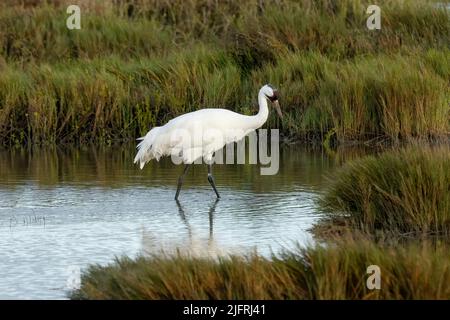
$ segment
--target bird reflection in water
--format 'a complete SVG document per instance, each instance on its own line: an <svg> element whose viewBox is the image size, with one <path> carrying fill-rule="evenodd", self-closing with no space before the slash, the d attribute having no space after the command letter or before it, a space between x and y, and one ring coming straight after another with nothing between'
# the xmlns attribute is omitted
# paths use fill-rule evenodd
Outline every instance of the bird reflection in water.
<svg viewBox="0 0 450 320"><path fill-rule="evenodd" d="M215 211L217 205L221 198L216 198L210 207L208 212L209 222L209 236L206 251L209 255L218 255L217 249L218 250L215 244L213 235L214 217ZM199 245L193 236L192 229L187 219L184 208L178 200L176 200L177 205L181 219L185 223L188 233L191 251L190 253L194 253L200 248L200 252L198 252L201 256L201 250L204 250Z"/></svg>
<svg viewBox="0 0 450 320"><path fill-rule="evenodd" d="M157 237L153 232L145 229L142 230L142 244L144 253L151 254L161 252L166 254L177 253L201 257L208 256L212 256L212 257L225 254L218 246L214 239L214 216L220 199L216 198L211 204L208 211L209 223L209 235L206 244L189 222L189 214L186 210L185 206L178 201L176 201L179 216L187 231L188 241L180 243L167 242L161 240L161 236Z"/></svg>

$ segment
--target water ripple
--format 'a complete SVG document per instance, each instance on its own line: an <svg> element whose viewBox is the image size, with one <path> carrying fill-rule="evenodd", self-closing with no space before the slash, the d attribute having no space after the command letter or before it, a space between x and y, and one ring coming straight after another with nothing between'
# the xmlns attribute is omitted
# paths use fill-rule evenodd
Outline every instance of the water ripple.
<svg viewBox="0 0 450 320"><path fill-rule="evenodd" d="M315 203L322 181L322 174L330 167L323 155L299 153L293 150L282 158L282 169L277 176L260 176L258 166L218 166L214 172L222 199L217 201L206 179L206 167L195 167L187 178L178 203L173 200L176 180L181 168L166 162L152 164L142 172L131 166L131 161L117 162L117 155L98 157L106 162L89 162L90 153L78 154L76 158L65 155L46 155L56 157L53 168L48 163L25 153L20 156L32 158L9 162L12 156L0 156L0 255L0 299L17 298L58 299L66 297L68 276L73 268L83 268L92 263L107 264L120 255L133 256L161 251L171 252L177 249L196 255L214 255L246 253L256 250L264 255L311 241L311 236L307 231L319 217ZM24 168L16 165L21 162Z"/></svg>

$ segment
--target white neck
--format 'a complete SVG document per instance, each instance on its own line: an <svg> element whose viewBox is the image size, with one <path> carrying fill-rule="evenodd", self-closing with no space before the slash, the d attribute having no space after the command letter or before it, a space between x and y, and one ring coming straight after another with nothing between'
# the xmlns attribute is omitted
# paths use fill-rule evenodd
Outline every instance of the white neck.
<svg viewBox="0 0 450 320"><path fill-rule="evenodd" d="M268 108L268 104L266 96L261 89L259 92L258 96L259 112L255 115L253 117L255 129L261 127L267 120L269 111Z"/></svg>

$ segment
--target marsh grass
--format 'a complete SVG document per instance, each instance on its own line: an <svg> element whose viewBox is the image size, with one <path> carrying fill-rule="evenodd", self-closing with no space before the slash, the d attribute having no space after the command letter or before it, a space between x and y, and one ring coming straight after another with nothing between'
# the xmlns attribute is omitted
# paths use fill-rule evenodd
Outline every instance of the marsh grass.
<svg viewBox="0 0 450 320"><path fill-rule="evenodd" d="M318 53L292 54L281 58L278 63L253 73L254 77L253 84L269 79L280 86L283 97L284 108L289 116L285 124L294 133L306 135L333 130L340 142L347 140L362 140L369 137L384 136L394 141L411 137L429 137L447 135L449 127L450 108L448 102L450 98L447 81L435 73L447 74L448 69L437 53L432 50L428 56L428 64L423 63L422 58L412 55L406 57L398 55L390 56L379 55L336 62Z"/></svg>
<svg viewBox="0 0 450 320"><path fill-rule="evenodd" d="M388 245L378 245L371 241L358 239L347 238L340 245L316 246L285 253L278 257L264 258L257 255L224 257L220 258L195 258L178 255L173 256L157 255L150 257L141 257L134 260L122 258L107 266L91 266L82 274L82 284L79 290L71 293L71 299L450 299L450 258L447 247L442 244L420 243L410 244L400 248ZM368 265L378 265L381 270L381 290L369 290L366 285Z"/></svg>
<svg viewBox="0 0 450 320"><path fill-rule="evenodd" d="M433 9L433 1L383 1L383 29L378 32L369 32L365 26L367 2L359 0L331 1L250 0L232 1L161 1L153 0L82 2L82 30L69 31L65 26L65 1L37 1L2 1L0 15L0 139L3 144L79 142L93 141L103 143L137 138L153 126L163 123L175 115L205 107L225 107L248 114L256 112L256 92L263 83L271 82L281 89L286 118L282 123L271 116L267 125L281 127L286 135L307 140L322 140L330 136L338 142L371 139L379 135L393 140L415 137L447 136L449 132L449 94L450 28L449 15L443 10Z"/></svg>
<svg viewBox="0 0 450 320"><path fill-rule="evenodd" d="M238 1L190 0L161 1L156 0L112 1L82 1L83 17L83 28L73 33L65 28L65 9L70 0L30 1L34 4L23 5L21 0L9 0L2 3L0 42L3 44L0 53L9 59L18 60L28 59L49 61L56 59L101 56L119 54L125 57L147 55L173 48L171 44L185 45L193 41L212 43L226 49L245 64L244 69L276 57L283 51L315 50L328 55L345 58L375 52L393 52L410 48L447 47L449 38L449 18L445 10L432 7L435 1L379 1L378 5L383 8L383 27L380 33L368 32L365 26L366 16L365 11L371 1L354 0L334 1L313 1L271 0L267 1L245 0Z"/></svg>
<svg viewBox="0 0 450 320"><path fill-rule="evenodd" d="M174 116L205 107L224 107L248 114L257 113L256 93L261 83L268 82L277 83L282 93L282 103L286 118L282 123L271 114L267 126L282 127L286 134L306 139L322 138L329 132L333 132L339 142L350 140L366 140L380 135L395 141L413 137L442 137L448 134L450 113L448 83L437 73L447 73L446 66L433 56L436 52L430 52L428 64L424 64L419 56L370 56L351 61L334 62L319 53L291 54L279 58L277 63L252 72L250 78L244 78L231 57L221 50L198 45L195 49L181 50L163 58L142 58L125 62L118 57L49 64L29 65L23 69L6 66L0 76L0 136L4 142L11 144L30 142L69 142L126 140L144 134L149 128L165 122Z"/></svg>
<svg viewBox="0 0 450 320"><path fill-rule="evenodd" d="M433 147L420 147L414 146L395 151L389 151L376 156L367 156L351 162L346 165L338 172L320 201L329 218L342 220L351 228L364 231L373 234L378 231L387 232L399 235L406 234L434 234L448 236L450 232L450 151L448 145Z"/></svg>

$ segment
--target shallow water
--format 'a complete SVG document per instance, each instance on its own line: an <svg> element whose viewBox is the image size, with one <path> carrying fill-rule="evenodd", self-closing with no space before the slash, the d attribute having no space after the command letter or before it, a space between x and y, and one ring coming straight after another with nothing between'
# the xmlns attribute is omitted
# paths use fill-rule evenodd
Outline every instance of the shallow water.
<svg viewBox="0 0 450 320"><path fill-rule="evenodd" d="M133 257L139 254L178 250L200 256L221 254L257 252L265 255L298 245L304 245L312 241L309 229L320 216L314 201L327 182L325 177L334 170L336 161L320 151L312 151L297 146L281 148L280 171L276 176L260 176L259 165L215 165L214 174L221 198L218 202L207 180L206 165L195 165L188 174L178 203L173 200L177 178L183 168L172 164L170 160L152 163L141 171L132 164L134 146L103 148L85 147L81 149L57 148L30 150L0 151L0 299L16 298L55 299L66 298L68 289L76 285L79 271L93 263L108 264L116 256L127 255Z"/></svg>

